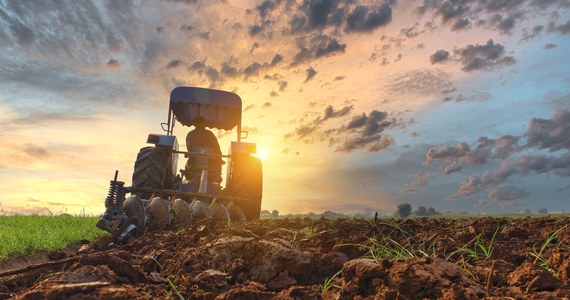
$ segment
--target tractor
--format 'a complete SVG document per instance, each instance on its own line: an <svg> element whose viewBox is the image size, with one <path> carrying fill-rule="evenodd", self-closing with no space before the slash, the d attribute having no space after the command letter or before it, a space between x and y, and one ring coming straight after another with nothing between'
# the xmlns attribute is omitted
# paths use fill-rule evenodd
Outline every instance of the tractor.
<svg viewBox="0 0 570 300"><path fill-rule="evenodd" d="M242 101L239 96L230 92L205 88L181 86L171 90L167 122L160 125L165 134L148 134L147 143L152 145L141 148L135 161L131 187L125 186L125 182L118 180L118 170L110 184L109 192L105 200L106 209L97 224L100 229L110 232L115 243L127 243L144 234L145 230L163 229L169 225L186 226L201 219L212 217L221 218L230 222L236 222L259 219L262 195L262 167L260 159L256 157L256 144L241 141L249 134L241 128ZM198 119L207 127L230 131L236 128L236 140L232 141L227 154L217 154L209 147L195 147L180 152L177 139L172 132L177 121L187 127L195 126ZM212 162L226 164L225 188L221 187L220 179L212 179ZM177 171L179 158L183 155L188 160L184 168Z"/></svg>

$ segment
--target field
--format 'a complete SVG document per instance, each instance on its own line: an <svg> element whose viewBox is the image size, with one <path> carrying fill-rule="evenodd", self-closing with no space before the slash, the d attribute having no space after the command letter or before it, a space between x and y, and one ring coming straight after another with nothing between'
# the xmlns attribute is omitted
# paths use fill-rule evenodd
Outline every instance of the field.
<svg viewBox="0 0 570 300"><path fill-rule="evenodd" d="M108 236L67 251L59 251L31 265L13 263L10 270L0 268L0 298L41 299L324 299L569 299L570 292L570 217L485 218L431 218L362 220L356 219L284 219L264 220L232 225L213 219L204 220L182 230L150 233L128 245L111 244Z"/></svg>
<svg viewBox="0 0 570 300"><path fill-rule="evenodd" d="M40 216L36 215L26 216L15 215L13 216L0 216L0 260L17 255L26 255L35 254L42 251L52 251L67 247L78 243L82 240L93 240L105 234L95 227L98 217L51 216Z"/></svg>

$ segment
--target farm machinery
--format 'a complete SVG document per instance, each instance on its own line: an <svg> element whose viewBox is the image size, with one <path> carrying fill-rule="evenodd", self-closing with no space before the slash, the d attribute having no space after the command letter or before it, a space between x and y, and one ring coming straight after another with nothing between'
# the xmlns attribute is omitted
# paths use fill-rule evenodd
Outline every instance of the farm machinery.
<svg viewBox="0 0 570 300"><path fill-rule="evenodd" d="M163 229L168 225L186 226L201 219L213 217L235 222L258 219L261 210L262 188L262 170L261 161L253 155L256 151L256 144L241 141L247 137L247 132L242 130L241 124L242 102L238 95L220 90L181 86L171 90L167 123L160 123L165 134L148 134L147 143L152 145L140 149L135 162L131 187L125 186L125 182L118 180L118 170L110 183L109 192L105 200L106 209L96 226L111 233L114 242L126 243L143 234L146 230ZM218 154L210 147L192 147L186 151L179 151L177 139L173 132L176 121L187 127L195 126L199 122L209 128L215 128L229 131L236 128L237 133L236 140L231 142L228 154ZM221 176L212 176L212 162L226 164L226 174L225 187L221 187ZM179 159L181 155L188 159L184 169L177 171Z"/></svg>

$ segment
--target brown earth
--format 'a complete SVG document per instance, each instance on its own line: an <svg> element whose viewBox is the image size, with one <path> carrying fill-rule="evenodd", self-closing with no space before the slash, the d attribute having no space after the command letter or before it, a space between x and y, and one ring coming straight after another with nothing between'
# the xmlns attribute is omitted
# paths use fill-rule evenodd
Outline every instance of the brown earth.
<svg viewBox="0 0 570 300"><path fill-rule="evenodd" d="M564 217L519 218L480 218L458 219L438 218L358 220L349 219L329 220L290 219L264 220L232 225L213 219L204 220L180 231L149 233L128 245L115 245L107 238L69 250L46 254L46 262L40 263L36 260L29 265L20 258L8 262L0 262L0 266L12 266L13 270L0 269L0 298L35 299L153 299L161 298L184 299L487 299L570 299L570 218Z"/></svg>

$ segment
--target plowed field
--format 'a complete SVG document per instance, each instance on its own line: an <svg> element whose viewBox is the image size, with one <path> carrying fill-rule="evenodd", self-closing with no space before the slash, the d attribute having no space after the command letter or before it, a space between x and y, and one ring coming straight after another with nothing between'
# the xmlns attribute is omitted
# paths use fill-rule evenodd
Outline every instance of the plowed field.
<svg viewBox="0 0 570 300"><path fill-rule="evenodd" d="M456 219L440 218L356 220L349 219L329 220L288 219L264 220L233 225L212 219L204 220L182 230L150 233L128 245L115 245L107 238L72 249L47 255L44 259L36 259L30 264L20 258L7 262L0 262L0 298L37 299L321 299L570 299L570 219L566 217L519 218L476 218Z"/></svg>

